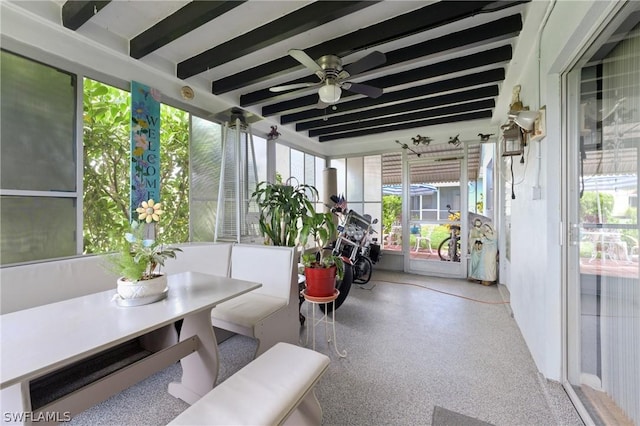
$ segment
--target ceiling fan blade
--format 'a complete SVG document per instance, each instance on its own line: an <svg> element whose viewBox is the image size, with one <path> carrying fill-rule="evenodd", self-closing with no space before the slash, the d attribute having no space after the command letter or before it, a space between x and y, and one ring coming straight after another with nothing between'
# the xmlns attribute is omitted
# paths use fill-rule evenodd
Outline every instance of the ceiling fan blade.
<svg viewBox="0 0 640 426"><path fill-rule="evenodd" d="M379 97L383 94L383 90L379 88L364 84L348 82L342 84L343 88L352 92L364 95L374 99Z"/></svg>
<svg viewBox="0 0 640 426"><path fill-rule="evenodd" d="M269 88L269 91L276 93L295 89L311 87L320 85L321 83L322 82L316 83L306 82L308 83L298 83L273 87Z"/></svg>
<svg viewBox="0 0 640 426"><path fill-rule="evenodd" d="M307 68L313 71L317 75L322 78L324 74L324 71L321 66L302 50L296 49L290 49L288 52L290 56L291 56Z"/></svg>
<svg viewBox="0 0 640 426"><path fill-rule="evenodd" d="M383 53L378 51L374 51L362 58L348 65L344 66L344 69L352 76L386 63L386 55Z"/></svg>

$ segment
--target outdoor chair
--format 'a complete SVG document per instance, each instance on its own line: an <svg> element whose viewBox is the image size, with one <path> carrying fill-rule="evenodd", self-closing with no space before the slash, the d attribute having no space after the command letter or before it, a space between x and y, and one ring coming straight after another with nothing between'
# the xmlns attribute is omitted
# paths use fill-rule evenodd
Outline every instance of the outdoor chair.
<svg viewBox="0 0 640 426"><path fill-rule="evenodd" d="M426 226L427 230L426 235L422 236L424 235L419 234L415 236L416 242L415 251L418 252L421 246L421 241L426 241L427 247L429 251L429 253L433 253L433 248L432 248L430 236L433 231L433 227L431 226Z"/></svg>

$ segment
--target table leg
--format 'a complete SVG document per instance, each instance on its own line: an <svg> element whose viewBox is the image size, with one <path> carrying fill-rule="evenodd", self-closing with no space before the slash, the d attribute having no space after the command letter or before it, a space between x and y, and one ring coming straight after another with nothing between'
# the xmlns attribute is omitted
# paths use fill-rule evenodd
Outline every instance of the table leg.
<svg viewBox="0 0 640 426"><path fill-rule="evenodd" d="M28 382L21 382L3 389L0 394L0 399L3 415L3 424L7 423L20 424L31 424L30 419L24 414L32 411L31 402L30 390Z"/></svg>
<svg viewBox="0 0 640 426"><path fill-rule="evenodd" d="M198 349L181 360L181 364L183 372L181 382L170 383L168 390L170 394L188 403L192 404L214 388L217 379L219 364L219 358L217 344L211 321L211 310L205 310L184 318L180 334L180 342L196 335L199 340Z"/></svg>

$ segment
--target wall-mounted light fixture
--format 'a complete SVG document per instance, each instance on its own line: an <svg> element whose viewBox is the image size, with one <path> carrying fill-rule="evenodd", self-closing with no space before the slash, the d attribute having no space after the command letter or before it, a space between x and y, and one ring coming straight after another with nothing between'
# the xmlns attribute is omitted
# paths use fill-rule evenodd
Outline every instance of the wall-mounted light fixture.
<svg viewBox="0 0 640 426"><path fill-rule="evenodd" d="M180 92L183 99L188 100L193 100L195 96L195 94L193 90L190 86L182 86Z"/></svg>
<svg viewBox="0 0 640 426"><path fill-rule="evenodd" d="M534 124L536 119L538 118L539 112L537 111L522 110L513 115L513 121L524 131L528 133L532 132L534 128Z"/></svg>
<svg viewBox="0 0 640 426"><path fill-rule="evenodd" d="M513 121L509 121L506 125L501 126L503 139L503 143L502 156L515 156L523 154L525 144L521 128Z"/></svg>
<svg viewBox="0 0 640 426"><path fill-rule="evenodd" d="M535 123L539 116L539 111L530 111L527 109L521 109L519 110L511 110L508 116L509 120L505 125L501 126L503 137L503 156L511 156L523 154L524 148L527 144L528 135L533 132Z"/></svg>

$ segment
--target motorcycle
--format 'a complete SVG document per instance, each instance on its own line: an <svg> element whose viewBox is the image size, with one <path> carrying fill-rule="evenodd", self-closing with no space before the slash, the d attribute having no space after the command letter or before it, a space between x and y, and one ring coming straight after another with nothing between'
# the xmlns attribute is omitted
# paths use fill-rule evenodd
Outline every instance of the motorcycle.
<svg viewBox="0 0 640 426"><path fill-rule="evenodd" d="M381 252L377 239L372 235L377 232L372 227L379 221L376 219L372 221L370 215L361 215L352 210L346 210L340 207L341 201L336 195L330 198L335 204L330 211L339 218L337 238L330 247L325 247L326 250L331 250L333 255L339 256L343 259L344 267L344 274L343 279L337 281L336 286L340 293L334 304L327 304L327 311L331 312L335 304L335 309L341 306L349 293L352 283L362 285L369 282L373 269L373 265L379 261ZM320 305L323 310L325 305Z"/></svg>

